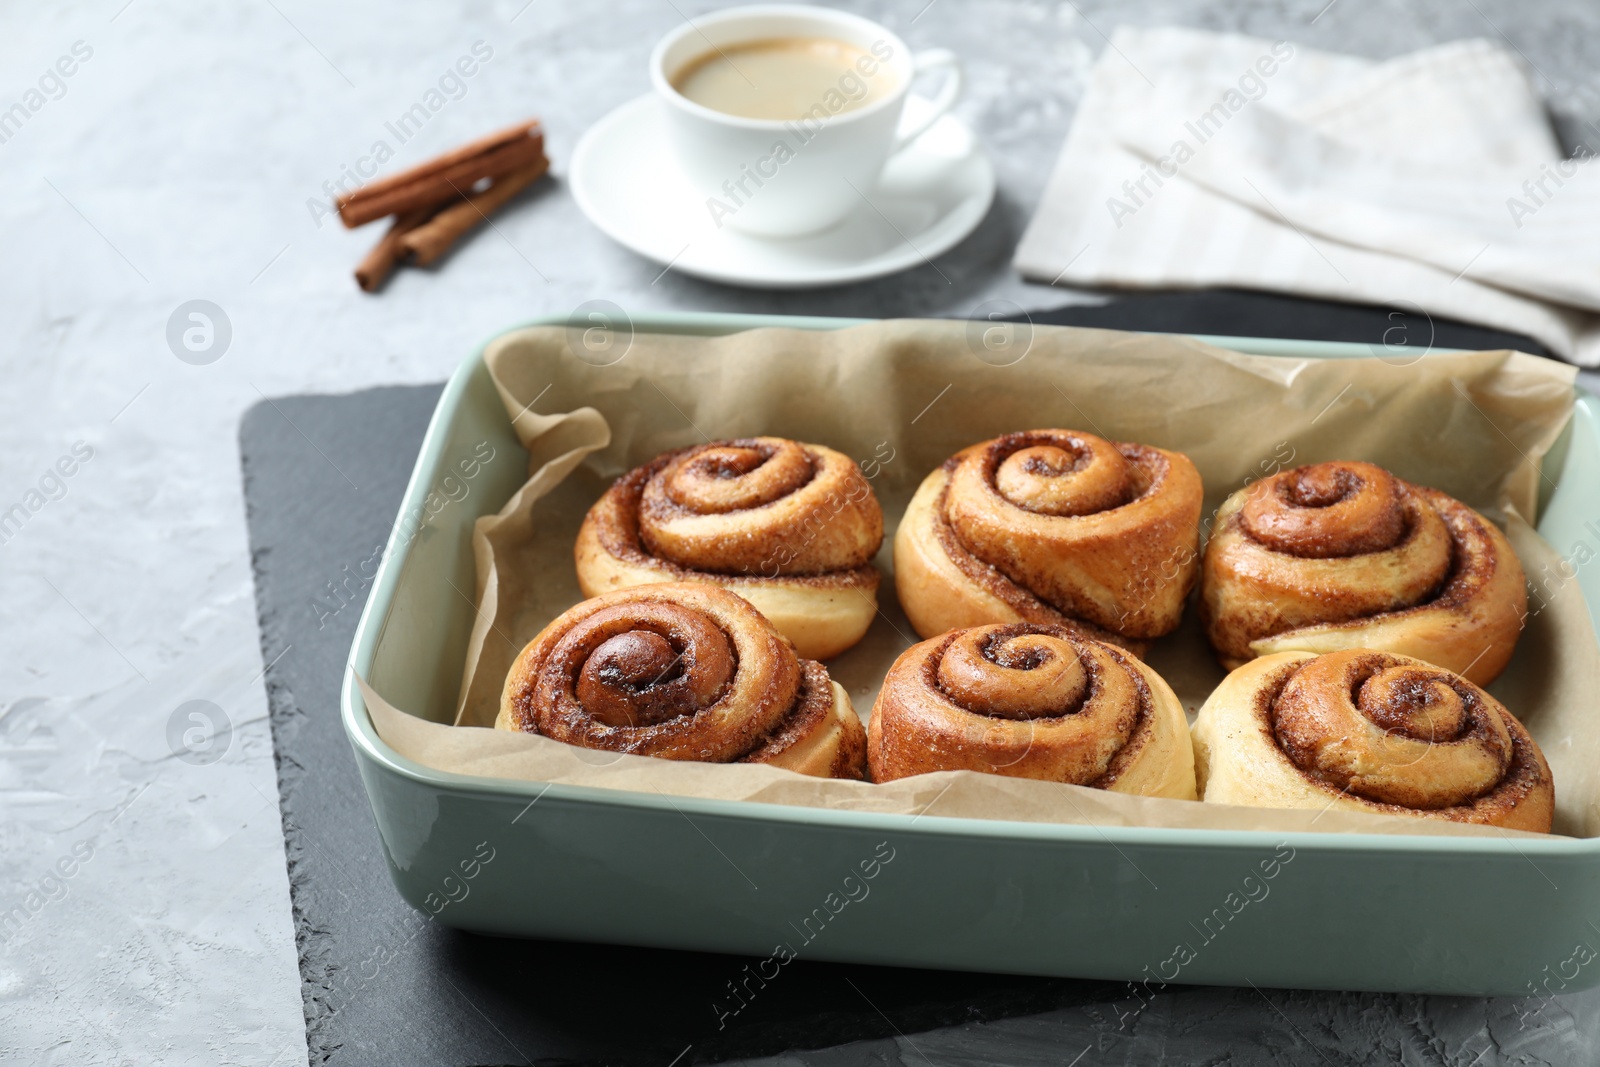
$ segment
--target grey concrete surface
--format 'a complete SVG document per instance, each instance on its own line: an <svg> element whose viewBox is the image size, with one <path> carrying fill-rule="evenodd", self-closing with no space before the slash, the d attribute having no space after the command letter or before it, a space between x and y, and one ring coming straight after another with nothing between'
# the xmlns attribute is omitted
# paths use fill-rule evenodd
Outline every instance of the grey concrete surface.
<svg viewBox="0 0 1600 1067"><path fill-rule="evenodd" d="M242 511L235 432L242 410L268 396L438 380L483 337L515 321L603 296L626 307L881 315L960 315L995 297L1033 308L1065 298L1012 275L1007 260L1065 133L1089 67L1116 23L1176 23L1239 31L1382 58L1466 35L1507 41L1534 65L1565 139L1588 141L1600 116L1600 13L1590 0L1478 0L1441 4L1141 0L1123 3L910 1L846 4L887 22L916 46L952 45L967 58L972 93L961 106L996 160L1001 193L981 232L932 266L852 289L786 295L734 291L666 273L612 245L583 221L559 177L578 135L606 111L645 89L643 59L656 36L710 4L685 0L480 0L452 5L272 0L201 6L170 0L105 0L0 10L0 112L25 104L0 143L0 512L22 502L28 514L0 543L0 799L0 913L15 914L0 950L0 1061L24 1063L301 1063L306 1047ZM376 235L345 232L309 205L411 105L480 40L494 54L394 157L395 168L525 114L545 118L556 178L514 205L435 272L406 271L376 299L356 292L348 272ZM1365 1059L1431 1063L1582 1061L1600 1019L1600 997L1539 1002L1534 1041L1513 1013L1472 1026L1428 1003L1384 1013L1349 1001L1323 1021ZM191 300L211 300L227 318L203 364L179 360L169 342L169 319ZM970 1060L959 1033L908 1037L895 1056ZM1150 1008L1140 1062L1178 1023ZM1113 1042L1082 1063L1133 1057ZM1466 1039L1486 1026L1496 1051ZM1078 1048L1045 1044L1070 1063Z"/></svg>

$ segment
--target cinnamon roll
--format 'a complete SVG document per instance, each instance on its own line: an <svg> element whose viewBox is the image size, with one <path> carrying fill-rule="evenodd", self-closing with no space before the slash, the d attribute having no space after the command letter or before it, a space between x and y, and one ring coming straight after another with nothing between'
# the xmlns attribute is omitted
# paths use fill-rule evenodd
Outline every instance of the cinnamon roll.
<svg viewBox="0 0 1600 1067"><path fill-rule="evenodd" d="M717 587L695 583L663 583L622 590L579 603L549 624L516 658L507 679L495 728L538 734L583 747L679 760L766 763L817 777L863 778L865 758L865 731L846 694L819 662L799 659L790 643L748 601Z"/></svg>
<svg viewBox="0 0 1600 1067"><path fill-rule="evenodd" d="M696 580L730 589L754 604L808 658L826 659L859 642L876 613L879 575L870 562L884 538L882 512L869 483L854 460L830 448L778 438L761 437L716 442L667 453L621 477L593 506L582 524L575 549L579 585L587 597L649 583Z"/></svg>
<svg viewBox="0 0 1600 1067"><path fill-rule="evenodd" d="M1369 462L1338 461L1297 468L1262 480L1229 496L1220 509L1204 556L1202 610L1206 632L1224 665L1232 669L1254 657L1291 649L1320 653L1349 648L1370 648L1414 656L1486 685L1498 676L1512 655L1527 608L1522 566L1502 532L1476 512L1440 491L1408 483Z"/></svg>
<svg viewBox="0 0 1600 1067"><path fill-rule="evenodd" d="M1126 651L1087 637L1074 627L1016 622L953 631L911 647L893 663L882 687L868 725L868 758L873 779L880 782L933 771L964 769L1088 786L1126 793L1196 799L1191 740L1183 707L1164 680Z"/></svg>
<svg viewBox="0 0 1600 1067"><path fill-rule="evenodd" d="M1434 665L1403 655L1354 649L1318 656L1304 652L1283 652L1257 659L1232 672L1201 708L1192 732L1202 799L1223 803L1290 808L1328 808L1414 816L1548 832L1552 824L1554 797L1550 768L1524 726L1496 700L1468 680Z"/></svg>
<svg viewBox="0 0 1600 1067"><path fill-rule="evenodd" d="M1198 567L1198 522L1202 499L1201 476L1184 455L1140 444L1116 443L1073 430L1039 430L1006 435L962 450L924 480L901 522L894 545L896 585L902 606L919 635L927 638L949 629L1002 622L1079 625L1093 635L1142 653L1145 641L1175 629Z"/></svg>

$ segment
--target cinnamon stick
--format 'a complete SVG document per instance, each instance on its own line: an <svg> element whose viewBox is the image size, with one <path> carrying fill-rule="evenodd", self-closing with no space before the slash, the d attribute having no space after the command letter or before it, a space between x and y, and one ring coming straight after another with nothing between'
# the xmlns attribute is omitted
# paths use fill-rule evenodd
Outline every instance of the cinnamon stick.
<svg viewBox="0 0 1600 1067"><path fill-rule="evenodd" d="M432 175L464 160L483 155L497 148L527 136L539 126L538 120L533 119L500 130L453 149L391 176L368 183L338 198L335 204L340 205L389 192L394 189Z"/></svg>
<svg viewBox="0 0 1600 1067"><path fill-rule="evenodd" d="M421 209L396 217L389 229L356 268L354 274L360 288L367 293L377 292L407 253L401 242L404 236L429 220L436 212L431 209Z"/></svg>
<svg viewBox="0 0 1600 1067"><path fill-rule="evenodd" d="M424 223L400 235L398 239L401 247L414 256L417 263L426 266L440 259L459 238L480 224L494 211L546 172L549 162L541 153L538 159L522 168L499 177L486 190L466 197L462 202L446 207Z"/></svg>
<svg viewBox="0 0 1600 1067"><path fill-rule="evenodd" d="M471 153L440 166L437 160L411 171L357 190L338 202L340 218L348 228L353 228L384 216L447 203L485 178L493 179L527 166L543 155L543 133L535 131L499 144L486 151ZM460 156L460 150L447 155Z"/></svg>

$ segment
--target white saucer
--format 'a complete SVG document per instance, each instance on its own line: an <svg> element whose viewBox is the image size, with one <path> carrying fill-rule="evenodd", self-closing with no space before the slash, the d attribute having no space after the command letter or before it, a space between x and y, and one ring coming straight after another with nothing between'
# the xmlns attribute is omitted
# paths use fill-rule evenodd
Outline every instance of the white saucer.
<svg viewBox="0 0 1600 1067"><path fill-rule="evenodd" d="M976 228L989 208L995 189L994 169L966 124L948 113L887 166L879 184L854 213L827 231L795 238L761 238L714 226L702 199L678 170L655 96L645 95L614 110L587 131L574 151L567 180L580 208L597 227L620 244L673 270L727 284L750 287L794 289L828 286L880 277L923 264L956 245ZM911 122L928 103L915 95L907 99L905 121Z"/></svg>

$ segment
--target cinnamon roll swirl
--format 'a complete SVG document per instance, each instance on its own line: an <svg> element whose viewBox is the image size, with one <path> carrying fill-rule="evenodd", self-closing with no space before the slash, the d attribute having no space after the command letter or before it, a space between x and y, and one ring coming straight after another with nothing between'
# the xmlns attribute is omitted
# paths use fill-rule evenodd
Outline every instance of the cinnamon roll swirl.
<svg viewBox="0 0 1600 1067"><path fill-rule="evenodd" d="M1014 622L953 631L911 647L891 665L868 725L868 757L873 779L880 782L933 771L964 769L1096 787L1125 793L1196 799L1193 759L1185 712L1166 682L1125 650L1088 638L1074 627Z"/></svg>
<svg viewBox="0 0 1600 1067"><path fill-rule="evenodd" d="M582 602L558 617L525 647L509 671L495 728L538 734L583 747L680 760L767 763L817 777L862 778L864 773L866 734L846 694L819 662L799 659L791 643L745 600L724 590L699 583L665 583L626 589Z"/></svg>
<svg viewBox="0 0 1600 1067"><path fill-rule="evenodd" d="M1320 653L1347 648L1369 648L1416 656L1487 686L1511 658L1527 608L1522 567L1503 533L1478 513L1441 492L1409 483L1368 462L1338 461L1297 468L1262 480L1230 496L1220 509L1203 559L1202 610L1206 632L1224 665L1232 669L1253 657L1291 649Z"/></svg>
<svg viewBox="0 0 1600 1067"><path fill-rule="evenodd" d="M1202 499L1201 476L1183 454L1138 444L1116 443L1070 429L1013 433L962 450L924 480L899 526L894 549L897 592L918 635L930 637L951 628L1006 622L1079 625L1090 633L1142 653L1145 641L1175 629L1198 568L1198 523Z"/></svg>
<svg viewBox="0 0 1600 1067"><path fill-rule="evenodd" d="M869 483L854 460L830 448L778 438L763 437L715 442L668 453L622 476L592 507L580 529L575 551L579 585L587 597L649 583L696 580L730 589L754 604L807 658L830 658L858 642L876 614L879 575L870 562L884 538L882 512Z"/></svg>
<svg viewBox="0 0 1600 1067"><path fill-rule="evenodd" d="M1555 808L1551 769L1524 726L1496 700L1468 680L1434 665L1403 655L1353 649L1318 656L1304 652L1283 652L1257 659L1234 671L1202 706L1192 731L1203 800L1223 803L1292 808L1328 808L1414 816L1549 832Z"/></svg>

